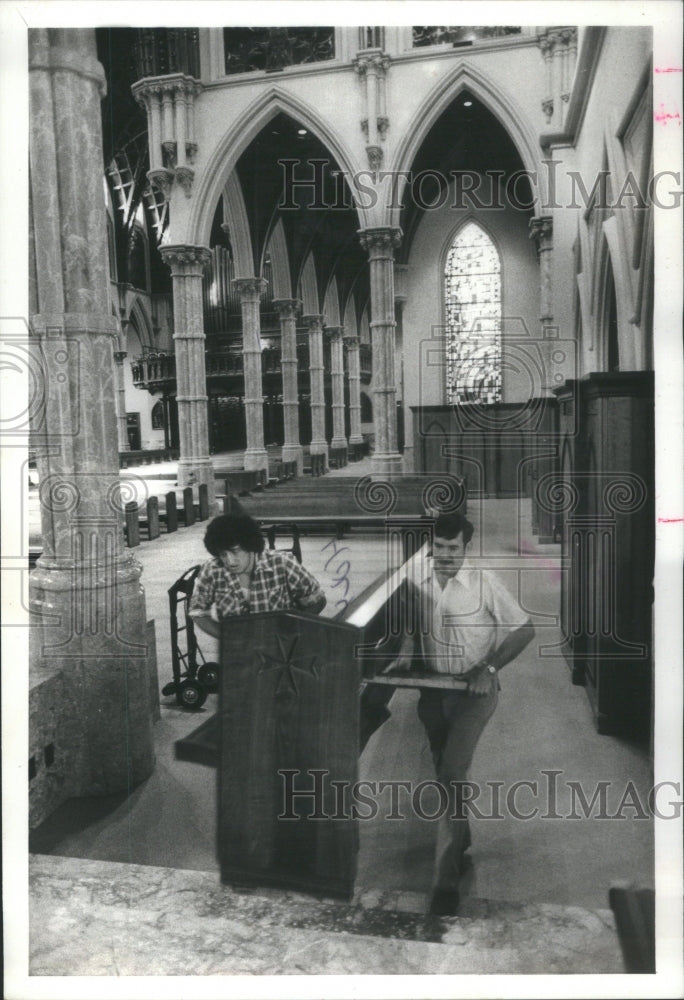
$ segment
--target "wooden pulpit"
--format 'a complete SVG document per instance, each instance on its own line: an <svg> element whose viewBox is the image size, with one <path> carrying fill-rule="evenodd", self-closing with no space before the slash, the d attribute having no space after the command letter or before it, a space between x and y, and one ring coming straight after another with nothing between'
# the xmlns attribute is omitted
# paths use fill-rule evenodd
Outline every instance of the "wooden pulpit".
<svg viewBox="0 0 684 1000"><path fill-rule="evenodd" d="M219 785L219 851L222 880L233 884L285 887L351 898L356 870L357 829L349 813L350 790L358 776L360 666L354 654L359 630L345 623L292 612L271 612L225 620L221 643Z"/></svg>

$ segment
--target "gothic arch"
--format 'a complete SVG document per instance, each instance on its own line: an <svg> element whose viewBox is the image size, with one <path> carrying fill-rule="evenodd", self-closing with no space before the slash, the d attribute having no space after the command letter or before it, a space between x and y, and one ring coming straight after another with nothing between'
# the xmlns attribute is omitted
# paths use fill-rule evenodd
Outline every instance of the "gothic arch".
<svg viewBox="0 0 684 1000"><path fill-rule="evenodd" d="M291 283L289 257L282 220L278 219L273 228L267 241L264 253L269 252L271 260L273 289L272 288L273 299L291 299Z"/></svg>
<svg viewBox="0 0 684 1000"><path fill-rule="evenodd" d="M242 191L236 171L232 170L223 187L223 203L224 221L228 226L230 242L234 264L234 271L235 277L253 277L255 268L250 228ZM208 245L208 237L207 242L200 245Z"/></svg>
<svg viewBox="0 0 684 1000"><path fill-rule="evenodd" d="M143 348L156 349L151 318L149 314L147 303L143 297L139 295L135 295L130 302L126 319L131 322Z"/></svg>
<svg viewBox="0 0 684 1000"><path fill-rule="evenodd" d="M323 312L325 316L325 325L331 327L337 327L341 325L338 290L336 277L333 275L329 283L325 294L324 301Z"/></svg>
<svg viewBox="0 0 684 1000"><path fill-rule="evenodd" d="M254 100L230 126L214 150L197 184L187 228L187 235L181 240L180 234L174 234L174 240L207 247L214 212L219 197L240 156L267 123L281 112L293 117L312 132L329 150L347 176L353 176L358 166L342 141L328 123L309 105L278 87L274 88ZM360 228L366 228L370 225L365 208L357 207Z"/></svg>
<svg viewBox="0 0 684 1000"><path fill-rule="evenodd" d="M616 219L611 217L603 223L603 231L600 243L598 258L595 262L595 299L594 318L599 367L604 371L609 371L608 342L611 301L611 282L614 288L617 330L616 334L619 368L623 370L632 370L635 366L634 326L631 322L632 312L632 298L629 280L625 272L625 261L620 251Z"/></svg>
<svg viewBox="0 0 684 1000"><path fill-rule="evenodd" d="M536 183L531 183L535 198L534 215L542 215L542 206L547 203L545 182L536 134L522 109L483 73L473 67L461 64L439 82L427 96L404 131L404 137L398 145L394 159L394 168L398 173L398 197L391 200L386 225L399 226L401 209L396 207L401 201L401 193L406 182L404 176L409 170L421 146L434 124L445 110L462 92L467 91L483 104L499 121L509 134L519 154L525 170L536 176Z"/></svg>
<svg viewBox="0 0 684 1000"><path fill-rule="evenodd" d="M318 286L314 261L312 251L306 257L300 276L298 295L302 302L302 311L304 315L318 315L320 311L318 292Z"/></svg>

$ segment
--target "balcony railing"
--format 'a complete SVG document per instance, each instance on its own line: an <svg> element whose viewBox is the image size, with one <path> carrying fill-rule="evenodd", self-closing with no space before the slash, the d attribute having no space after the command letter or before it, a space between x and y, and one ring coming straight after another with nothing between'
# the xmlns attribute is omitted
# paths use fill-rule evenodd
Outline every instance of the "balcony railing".
<svg viewBox="0 0 684 1000"><path fill-rule="evenodd" d="M147 389L151 391L169 389L175 386L176 374L175 355L155 353L133 360L131 366L133 383L138 388ZM243 356L240 351L208 351L205 355L206 377L242 377L244 373ZM280 347L265 347L261 355L262 375L280 375L282 371ZM370 381L372 371L371 356L371 345L361 343L359 352L361 380L366 383ZM309 344L299 343L297 347L297 372L303 375L309 375ZM330 354L329 350L324 352L324 369L326 376L331 374Z"/></svg>
<svg viewBox="0 0 684 1000"><path fill-rule="evenodd" d="M520 34L522 28L518 26L412 26L413 48L445 44L449 44L453 46L468 45L477 40L496 38Z"/></svg>
<svg viewBox="0 0 684 1000"><path fill-rule="evenodd" d="M148 355L134 360L131 365L133 383L138 388L149 389L162 388L169 383L175 381L176 374L175 365L175 356L157 353Z"/></svg>
<svg viewBox="0 0 684 1000"><path fill-rule="evenodd" d="M199 53L199 30L195 28L186 28L150 29L138 29L134 53L138 79L182 73L200 79Z"/></svg>
<svg viewBox="0 0 684 1000"><path fill-rule="evenodd" d="M224 28L225 74L229 75L256 71L277 72L288 66L326 61L335 58L334 27L243 27L237 28Z"/></svg>
<svg viewBox="0 0 684 1000"><path fill-rule="evenodd" d="M207 353L205 357L206 376L234 376L243 374L243 357L242 353Z"/></svg>

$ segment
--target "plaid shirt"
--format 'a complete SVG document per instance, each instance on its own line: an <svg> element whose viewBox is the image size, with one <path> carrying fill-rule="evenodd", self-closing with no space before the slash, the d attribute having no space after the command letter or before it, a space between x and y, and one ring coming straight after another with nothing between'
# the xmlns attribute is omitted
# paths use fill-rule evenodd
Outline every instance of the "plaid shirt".
<svg viewBox="0 0 684 1000"><path fill-rule="evenodd" d="M209 614L214 605L219 620L226 617L268 611L297 609L301 599L322 596L322 591L315 577L295 560L291 554L276 550L264 550L256 559L248 598L241 586L237 575L224 567L218 558L213 558L203 565L196 579L189 609L190 617L200 617Z"/></svg>

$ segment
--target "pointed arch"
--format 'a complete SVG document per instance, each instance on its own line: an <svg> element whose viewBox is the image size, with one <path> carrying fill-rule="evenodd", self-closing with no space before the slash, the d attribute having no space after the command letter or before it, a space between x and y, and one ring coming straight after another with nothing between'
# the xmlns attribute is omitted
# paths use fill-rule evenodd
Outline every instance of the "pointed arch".
<svg viewBox="0 0 684 1000"><path fill-rule="evenodd" d="M156 346L154 339L152 322L151 317L148 312L148 305L146 300L139 295L135 295L129 302L129 306L126 318L131 322L140 341L142 349L147 348L154 350Z"/></svg>
<svg viewBox="0 0 684 1000"><path fill-rule="evenodd" d="M343 325L347 336L357 336L357 322L355 302L353 293L349 293L344 311Z"/></svg>
<svg viewBox="0 0 684 1000"><path fill-rule="evenodd" d="M234 273L236 278L253 277L255 270L252 242L247 213L241 186L235 170L234 169L226 180L223 189L223 209L224 223L228 224L230 241L234 266ZM201 245L208 245L208 237L206 243Z"/></svg>
<svg viewBox="0 0 684 1000"><path fill-rule="evenodd" d="M299 122L308 129L325 145L347 176L351 176L361 167L331 125L308 104L276 86L256 98L227 129L215 148L202 172L194 194L184 242L199 245L208 245L214 211L220 195L240 156L266 124L280 113L285 113ZM366 210L355 204L360 228L366 228L371 224ZM174 234L174 239L181 239L181 234Z"/></svg>
<svg viewBox="0 0 684 1000"><path fill-rule="evenodd" d="M291 276L288 250L282 220L278 219L269 236L264 253L270 254L272 273L272 293L274 299L291 299Z"/></svg>
<svg viewBox="0 0 684 1000"><path fill-rule="evenodd" d="M597 358L600 370L609 371L611 366L608 349L611 323L611 287L614 287L614 303L618 359L619 367L631 371L635 364L635 329L631 321L633 313L630 279L625 273L626 263L621 254L615 217L611 216L602 223L597 258L594 262L594 274L593 317L596 334Z"/></svg>
<svg viewBox="0 0 684 1000"><path fill-rule="evenodd" d="M401 194L406 183L406 177L422 144L435 123L451 103L464 91L469 92L495 116L507 132L515 146L526 171L535 176L531 187L535 196L534 215L541 214L542 206L547 204L546 191L546 176L543 172L539 145L535 131L521 107L490 79L475 67L461 63L448 74L432 89L414 115L404 132L404 137L398 145L394 159L394 169L398 178L398 196L392 199L386 224L393 226L399 226L401 211Z"/></svg>
<svg viewBox="0 0 684 1000"><path fill-rule="evenodd" d="M300 281L300 288L298 296L302 302L302 311L304 315L318 315L320 311L316 273L312 252L310 252L306 258L301 272Z"/></svg>
<svg viewBox="0 0 684 1000"><path fill-rule="evenodd" d="M333 275L328 285L325 295L323 309L323 313L325 316L325 324L329 327L337 327L341 326L339 299L337 283L336 277Z"/></svg>

